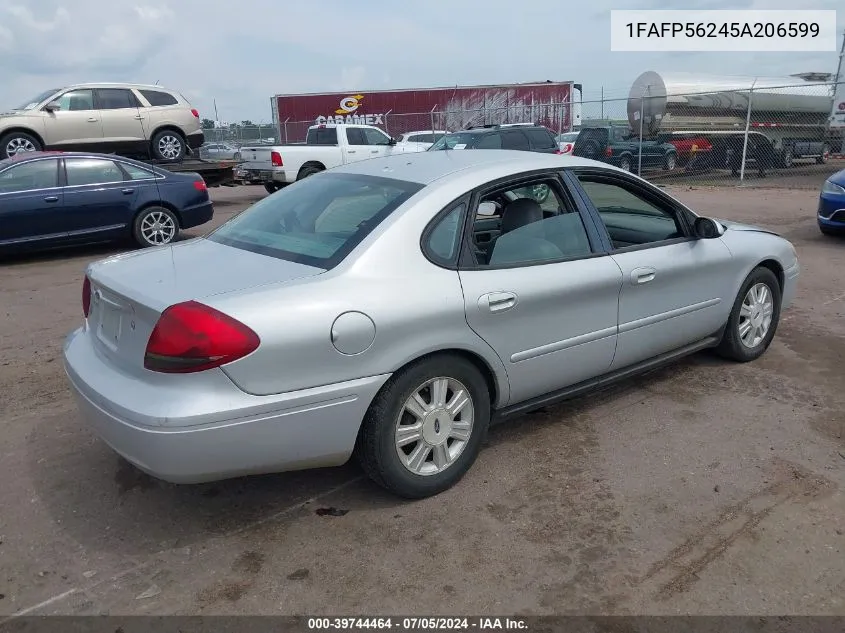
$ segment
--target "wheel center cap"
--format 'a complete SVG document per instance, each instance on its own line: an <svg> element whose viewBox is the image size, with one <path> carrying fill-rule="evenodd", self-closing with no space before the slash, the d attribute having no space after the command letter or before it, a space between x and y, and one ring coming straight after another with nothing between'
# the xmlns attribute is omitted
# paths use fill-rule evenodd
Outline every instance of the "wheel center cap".
<svg viewBox="0 0 845 633"><path fill-rule="evenodd" d="M449 414L443 409L430 412L423 421L422 430L422 435L425 442L432 446L442 444L448 439L452 426L452 422Z"/></svg>

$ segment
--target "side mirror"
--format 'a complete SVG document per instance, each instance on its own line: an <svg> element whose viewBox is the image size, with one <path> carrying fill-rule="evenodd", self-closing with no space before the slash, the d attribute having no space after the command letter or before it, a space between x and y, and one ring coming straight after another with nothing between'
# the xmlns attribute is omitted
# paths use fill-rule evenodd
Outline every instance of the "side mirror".
<svg viewBox="0 0 845 633"><path fill-rule="evenodd" d="M45 111L49 112L53 112L61 110L61 106L59 102L58 101L55 101L48 103L44 108Z"/></svg>
<svg viewBox="0 0 845 633"><path fill-rule="evenodd" d="M710 218L702 217L697 217L694 223L694 231L697 238L704 239L711 239L719 237L724 233L724 228L716 221Z"/></svg>
<svg viewBox="0 0 845 633"><path fill-rule="evenodd" d="M480 203L477 209L477 215L484 216L493 216L497 214L498 209L497 205L493 202L489 201L485 201Z"/></svg>
<svg viewBox="0 0 845 633"><path fill-rule="evenodd" d="M398 142L397 138L391 137L388 142L388 144L392 146L397 144Z"/></svg>

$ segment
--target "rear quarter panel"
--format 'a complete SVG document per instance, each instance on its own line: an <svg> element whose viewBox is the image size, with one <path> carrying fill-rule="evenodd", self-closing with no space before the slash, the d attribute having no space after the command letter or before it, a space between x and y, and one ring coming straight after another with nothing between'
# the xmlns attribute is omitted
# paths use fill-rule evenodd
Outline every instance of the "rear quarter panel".
<svg viewBox="0 0 845 633"><path fill-rule="evenodd" d="M415 204L411 198L407 212L390 218L372 234L338 268L309 279L211 298L207 303L243 321L256 331L262 342L260 348L250 356L227 365L225 371L239 387L252 394L263 395L319 386L364 377L394 372L410 362L428 353L452 349L466 350L483 359L494 375L498 404L508 401L509 389L504 366L490 347L469 329L466 321L463 294L457 272L435 266L424 257L419 246L421 233L429 220L465 190L447 188ZM363 313L373 321L375 335L371 345L356 355L338 353L332 342L333 325L339 316L351 312Z"/></svg>

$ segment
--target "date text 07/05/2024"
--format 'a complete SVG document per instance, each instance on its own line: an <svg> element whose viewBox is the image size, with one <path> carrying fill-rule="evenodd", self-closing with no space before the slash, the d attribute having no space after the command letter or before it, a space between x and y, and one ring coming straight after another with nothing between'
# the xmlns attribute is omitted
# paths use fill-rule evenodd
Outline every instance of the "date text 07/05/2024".
<svg viewBox="0 0 845 633"><path fill-rule="evenodd" d="M336 630L355 631L378 630L419 631L472 630L527 630L528 626L525 620L519 618L501 617L401 617L397 618L385 617L316 617L307 619L307 630Z"/></svg>

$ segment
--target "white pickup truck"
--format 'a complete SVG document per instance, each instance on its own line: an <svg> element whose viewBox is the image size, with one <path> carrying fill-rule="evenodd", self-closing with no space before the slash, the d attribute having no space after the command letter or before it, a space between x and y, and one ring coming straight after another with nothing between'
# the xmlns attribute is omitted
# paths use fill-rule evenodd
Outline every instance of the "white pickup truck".
<svg viewBox="0 0 845 633"><path fill-rule="evenodd" d="M324 124L312 126L308 129L305 144L297 144L261 146L245 146L240 149L243 162L240 167L246 180L262 182L269 193L273 192L286 185L321 171L352 162L406 152L424 151L424 144L400 143L377 127L351 124Z"/></svg>

